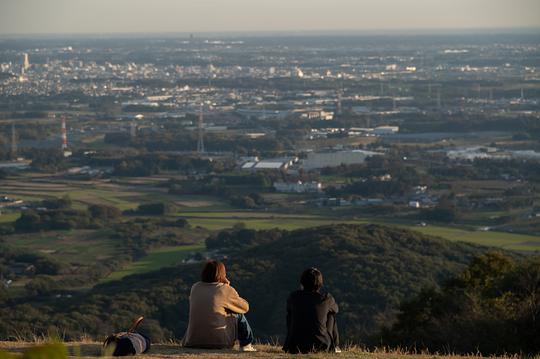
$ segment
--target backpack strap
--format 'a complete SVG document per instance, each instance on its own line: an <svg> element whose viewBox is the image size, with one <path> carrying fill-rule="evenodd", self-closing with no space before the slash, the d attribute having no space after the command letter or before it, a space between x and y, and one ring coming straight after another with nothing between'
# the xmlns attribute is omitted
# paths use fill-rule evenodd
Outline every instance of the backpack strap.
<svg viewBox="0 0 540 359"><path fill-rule="evenodd" d="M144 319L144 318L145 317L141 316L137 318L133 321L133 322L131 326L128 331L128 333L131 333L135 331L140 324Z"/></svg>

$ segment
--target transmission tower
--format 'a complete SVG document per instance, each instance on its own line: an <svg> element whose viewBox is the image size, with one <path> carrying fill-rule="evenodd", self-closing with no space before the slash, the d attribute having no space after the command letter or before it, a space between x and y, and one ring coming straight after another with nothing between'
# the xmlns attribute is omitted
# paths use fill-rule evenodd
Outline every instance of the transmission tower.
<svg viewBox="0 0 540 359"><path fill-rule="evenodd" d="M62 143L62 147L61 147L63 151L66 151L68 147L67 134L66 119L65 115L62 115L61 118L61 133Z"/></svg>
<svg viewBox="0 0 540 359"><path fill-rule="evenodd" d="M135 123L136 122L131 122L130 125L130 136L133 140L137 135L137 127Z"/></svg>
<svg viewBox="0 0 540 359"><path fill-rule="evenodd" d="M336 114L337 116L341 116L342 114L342 97L341 90L338 90L337 92L336 109Z"/></svg>
<svg viewBox="0 0 540 359"><path fill-rule="evenodd" d="M197 152L201 154L205 152L203 136L203 126L204 122L203 115L203 105L201 102L198 123L198 137L197 148Z"/></svg>
<svg viewBox="0 0 540 359"><path fill-rule="evenodd" d="M11 128L11 157L12 159L16 159L17 157L17 141L16 134L15 125L16 124L12 123Z"/></svg>

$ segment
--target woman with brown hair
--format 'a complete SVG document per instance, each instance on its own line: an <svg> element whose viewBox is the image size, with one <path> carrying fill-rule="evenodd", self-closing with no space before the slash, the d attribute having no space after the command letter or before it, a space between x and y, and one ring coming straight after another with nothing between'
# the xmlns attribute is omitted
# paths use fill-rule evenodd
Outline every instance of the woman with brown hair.
<svg viewBox="0 0 540 359"><path fill-rule="evenodd" d="M224 263L217 261L210 261L205 264L201 274L201 280L192 286L189 300L190 300L189 322L187 330L182 342L184 347L207 348L232 348L237 339L239 342L241 351L257 351L252 345L253 339L253 333L244 315L250 309L247 301L240 297L227 278Z"/></svg>

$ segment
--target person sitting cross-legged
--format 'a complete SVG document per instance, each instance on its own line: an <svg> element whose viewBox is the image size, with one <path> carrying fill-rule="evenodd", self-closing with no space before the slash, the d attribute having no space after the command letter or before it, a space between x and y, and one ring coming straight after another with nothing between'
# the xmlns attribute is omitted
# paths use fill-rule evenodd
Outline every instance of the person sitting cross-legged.
<svg viewBox="0 0 540 359"><path fill-rule="evenodd" d="M325 351L342 352L339 348L339 336L335 316L338 312L338 306L332 295L323 290L323 277L321 272L315 268L309 268L304 271L301 276L301 289L291 293L287 301L287 333L283 349L284 351L292 354Z"/></svg>
<svg viewBox="0 0 540 359"><path fill-rule="evenodd" d="M241 351L257 351L252 345L253 339L253 332L244 314L248 312L249 308L248 302L240 297L227 278L224 263L217 261L208 261L202 271L201 280L192 286L189 299L190 303L188 328L182 341L183 347L221 349L232 348L238 339Z"/></svg>

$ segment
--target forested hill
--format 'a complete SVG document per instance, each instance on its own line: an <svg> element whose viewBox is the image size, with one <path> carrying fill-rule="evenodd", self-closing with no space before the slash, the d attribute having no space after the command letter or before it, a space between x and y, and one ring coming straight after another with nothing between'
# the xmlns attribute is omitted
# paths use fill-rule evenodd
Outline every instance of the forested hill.
<svg viewBox="0 0 540 359"><path fill-rule="evenodd" d="M258 337L283 336L285 329L285 304L288 293L297 288L300 272L307 267L314 266L324 272L326 289L333 294L340 305L341 312L338 319L344 337L358 341L364 340L383 324L389 324L400 301L419 293L423 287L434 286L465 268L473 256L482 252L484 248L463 243L455 243L406 230L374 225L334 225L288 232L280 230L260 231L241 229L227 231L207 240L208 247L229 255L226 262L232 284L252 304L248 317ZM0 337L4 339L56 330L69 339L85 334L100 337L119 328L124 328L135 315L147 316L145 328L156 341L172 337L181 338L187 325L189 288L198 278L202 263L168 268L155 272L130 277L98 286L85 295L42 302L12 303L3 306L0 312Z"/></svg>

